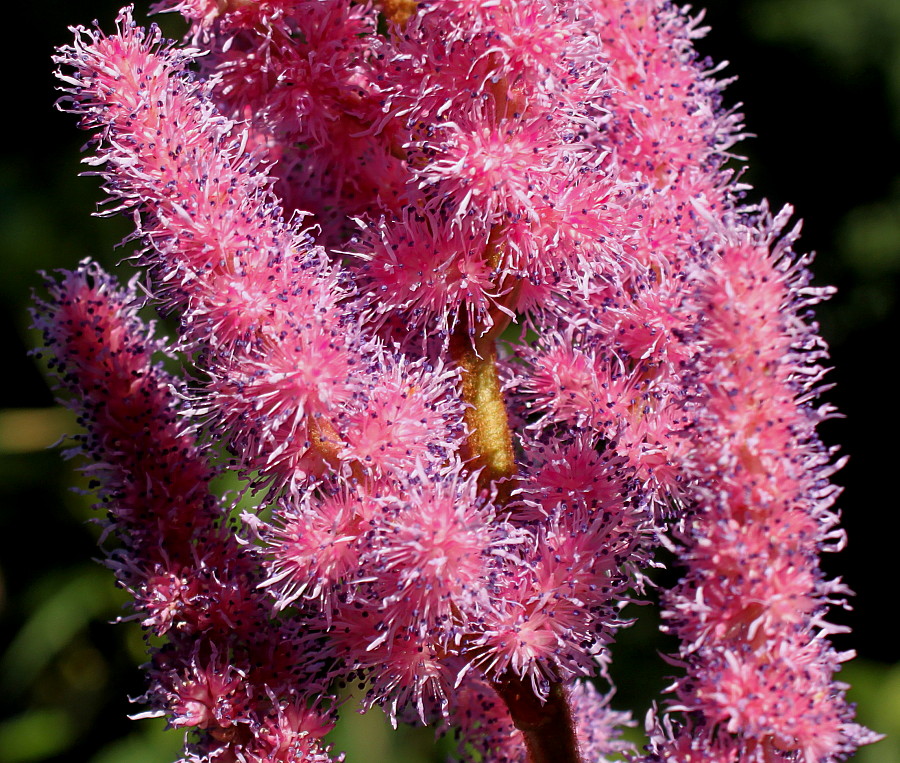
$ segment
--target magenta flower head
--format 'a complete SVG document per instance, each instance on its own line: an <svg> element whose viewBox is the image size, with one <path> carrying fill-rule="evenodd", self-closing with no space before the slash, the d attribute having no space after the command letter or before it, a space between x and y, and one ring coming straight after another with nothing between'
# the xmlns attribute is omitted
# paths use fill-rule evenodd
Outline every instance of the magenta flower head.
<svg viewBox="0 0 900 763"><path fill-rule="evenodd" d="M826 615L848 592L821 572L819 554L842 546L829 478L839 465L814 431L831 410L815 402L826 351L808 311L828 291L809 287L808 258L794 254L788 215L741 202L746 189L725 166L741 133L740 117L721 106L723 85L693 51L697 20L663 0L383 0L188 0L157 3L157 11L179 11L191 25L184 47L136 24L126 7L111 33L81 27L55 58L65 94L59 103L93 133L88 163L109 195L107 211L134 217L142 277L124 288L89 261L51 281L34 314L61 395L85 427L75 441L105 514L108 564L134 599L134 615L153 636L144 706L188 733L183 761L295 763L342 759L327 740L349 681L365 687L364 708L379 705L393 724L410 721L460 734L460 758L526 763L584 763L625 755L632 761L815 763L843 760L875 736L853 723ZM605 680L625 604L655 595L646 578L660 544L674 550L682 579L661 595L664 629L680 639L671 694L648 719L649 744L639 752L620 738L633 721L590 681ZM209 487L220 469L235 469L258 508L240 515ZM137 315L146 302L176 322L177 338L168 346ZM161 353L182 372L163 371Z"/></svg>

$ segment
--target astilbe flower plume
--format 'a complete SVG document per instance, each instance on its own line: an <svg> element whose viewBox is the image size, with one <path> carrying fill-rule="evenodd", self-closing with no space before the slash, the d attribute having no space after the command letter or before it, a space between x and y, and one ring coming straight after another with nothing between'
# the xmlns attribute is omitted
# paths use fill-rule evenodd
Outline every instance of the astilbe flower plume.
<svg viewBox="0 0 900 763"><path fill-rule="evenodd" d="M85 428L75 440L106 514L107 562L134 598L134 615L162 644L151 651L146 711L189 731L184 761L325 761L342 686L357 680L394 723L409 720L460 733L460 755L493 761L597 761L622 754L639 761L838 761L874 736L856 725L835 674L844 658L828 642L827 610L849 593L819 570L819 553L842 545L828 479L839 464L814 431L831 410L814 402L826 352L807 310L827 293L810 287L806 258L792 253L796 232L782 233L789 215L743 202L747 190L729 167L741 117L722 106L722 82L692 46L704 30L685 11L660 0L384 0L187 0L157 3L157 11L179 11L191 25L183 48L121 11L114 34L80 27L56 58L65 92L60 105L94 133L89 164L109 195L106 211L132 215L143 277L124 288L90 262L50 283L34 312L59 389ZM650 743L642 754L619 739L630 718L586 680L606 673L623 606L645 594L656 545L676 549L683 578L663 596L664 628L681 639L672 699L648 717ZM236 469L260 508L239 516L209 488L219 469ZM138 318L139 292L179 327L169 346ZM159 352L182 361L183 379L161 369Z"/></svg>

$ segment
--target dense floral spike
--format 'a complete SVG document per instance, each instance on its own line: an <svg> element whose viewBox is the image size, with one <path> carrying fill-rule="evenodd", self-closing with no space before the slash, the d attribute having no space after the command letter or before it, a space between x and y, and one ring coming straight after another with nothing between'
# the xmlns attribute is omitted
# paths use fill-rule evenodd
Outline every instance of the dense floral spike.
<svg viewBox="0 0 900 763"><path fill-rule="evenodd" d="M381 705L390 717L460 730L460 756L527 763L602 761L624 749L615 729L629 720L582 678L605 675L623 606L643 593L654 546L669 536L687 570L664 599L666 628L683 640L675 662L686 667L667 713L651 715L646 761L839 761L870 736L855 726L834 674L843 658L827 642L826 611L847 593L818 569L818 553L841 542L830 507L832 454L816 440L815 425L830 411L813 406L824 348L803 313L819 296L763 211L741 204L746 190L726 166L741 131L740 116L722 108L717 68L697 58L698 21L664 0L383 0L163 0L156 9L180 11L190 23L191 48L179 48L121 13L116 35L81 29L58 56L67 107L98 133L91 158L116 210L134 214L150 299L179 322L177 346L193 384L170 394L148 357L154 346L117 293L98 272L92 331L74 338L76 374L61 379L94 416L120 411L145 375L151 395L133 446L151 454L144 479L120 480L96 428L85 435L100 477L118 486L103 493L124 545L110 560L135 597L143 625L171 642L151 656L149 704L204 740L193 760L320 761L331 715L313 699L328 696L327 685L365 681L365 706ZM205 451L221 444L264 499L233 530L209 493ZM125 329L96 333L106 303L116 303ZM133 358L107 349L131 331L146 344ZM113 360L138 375L104 393ZM56 288L42 314L70 308L67 291ZM498 342L511 323L521 324L519 340Z"/></svg>
<svg viewBox="0 0 900 763"><path fill-rule="evenodd" d="M188 55L177 54L163 44L158 31L146 33L123 14L116 38L81 30L74 46L56 59L76 71L66 77L73 109L84 115L83 126L106 125L97 156L88 162L101 165L111 197L121 202L119 209L134 207L142 214L140 233L149 245L140 260L154 273L154 291L168 309L181 314L183 346L205 353L204 372L209 381L193 413L210 419L246 469L260 471L263 483L294 488L360 451L351 443L342 448L337 431L342 408L379 386L379 359L389 360L377 342L364 342L341 302L347 295L338 275L299 229L284 222L259 154L246 153L247 133L217 114L203 87L190 79L184 68Z"/></svg>
<svg viewBox="0 0 900 763"><path fill-rule="evenodd" d="M81 415L87 431L76 439L79 451L94 458L87 471L103 492L104 502L109 504L110 517L123 531L123 540L134 557L153 565L169 565L176 570L204 555L204 548L194 549L198 527L208 527L221 519L221 509L208 490L212 473L197 445L179 418L174 396L167 388L175 381L153 362L153 354L164 348L137 316L139 304L134 284L127 290L119 290L114 281L96 266L85 262L75 273L65 274L60 284L48 280L49 300L39 302L34 324L41 329L50 358L49 366L66 394L68 404Z"/></svg>
<svg viewBox="0 0 900 763"><path fill-rule="evenodd" d="M318 742L334 725L326 711L314 710L296 692L296 653L308 647L296 632L268 616L269 606L258 590L259 564L226 525L227 511L208 491L212 473L193 435L179 419L179 385L152 358L162 345L136 315L140 305L134 285L123 291L95 265L85 263L74 273L65 274L59 283L49 282L50 302L39 302L34 324L42 330L51 366L86 432L77 439L79 455L91 461L85 469L100 496L107 529L122 545L108 551L108 563L116 572L120 584L134 594L136 614L151 633L168 638L166 645L153 651L150 671L153 681L146 699L157 713L169 715L172 725L199 733L192 760L234 759L303 762L332 760ZM315 672L305 675L307 697L315 697Z"/></svg>
<svg viewBox="0 0 900 763"><path fill-rule="evenodd" d="M185 344L199 342L214 355L233 358L235 384L242 386L259 376L259 349L289 353L283 364L293 366L294 345L289 351L277 340L298 333L297 323L315 322L302 336L302 352L314 354L320 367L332 369L320 385L290 376L285 381L293 388L287 393L305 410L315 409L318 399L350 394L334 386L348 371L330 334L337 334L337 320L323 324L321 315L334 314L341 290L315 257L305 256L309 240L283 222L267 176L259 167L259 157L244 152L246 135L234 131L234 125L221 117L184 69L189 57L163 45L158 31L144 32L126 14L119 19L120 33L113 38L80 29L76 44L56 59L75 71L64 79L70 86L72 108L84 115L83 127L105 126L97 157L87 161L101 166L112 199L120 201L120 208L136 207L143 217L139 232L151 246L142 259L154 272L156 294L173 310L184 310ZM280 380L284 378L275 361L266 371Z"/></svg>
<svg viewBox="0 0 900 763"><path fill-rule="evenodd" d="M676 685L680 711L692 717L691 736L736 737L726 744L741 761L834 760L850 752L867 735L851 722L852 710L831 676L850 655L837 655L823 636L837 629L823 620L827 607L848 593L842 585L824 580L818 564L818 553L840 547L844 540L830 507L838 492L826 482L836 466L815 435L815 425L831 412L828 406L813 408L808 402L823 371L819 363L827 353L803 315L829 291L810 287L804 261L790 252L797 230L779 237L790 208L771 221L763 208L756 219L736 220L718 232L719 255L698 298L704 318L700 335L705 351L694 372L704 403L690 435L693 452L686 465L694 486L696 507L683 535L688 573L668 598L667 619L684 644L681 656L689 671Z"/></svg>

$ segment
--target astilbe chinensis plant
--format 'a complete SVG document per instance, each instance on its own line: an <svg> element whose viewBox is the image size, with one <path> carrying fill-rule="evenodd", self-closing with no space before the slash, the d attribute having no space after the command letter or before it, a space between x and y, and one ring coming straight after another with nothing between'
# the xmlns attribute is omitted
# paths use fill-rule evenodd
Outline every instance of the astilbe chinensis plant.
<svg viewBox="0 0 900 763"><path fill-rule="evenodd" d="M145 711L187 731L184 761L326 761L342 685L358 680L390 718L461 731L460 754L487 761L601 761L618 754L642 761L775 763L843 760L873 735L856 725L835 674L848 655L834 652L825 616L848 592L820 572L819 553L841 547L829 477L839 464L814 431L831 410L815 401L826 351L808 309L828 292L813 288L784 213L748 204L729 162L742 130L739 115L723 108L716 68L696 56L692 41L704 32L685 10L659 0L383 0L187 0L158 3L156 10L181 12L191 25L183 48L121 12L114 35L80 27L56 58L65 93L60 103L94 134L88 159L109 195L106 211L134 216L142 277L123 288L89 261L50 283L34 313L59 390L85 428L74 440L105 514L108 561L151 639ZM648 717L649 747L635 752L618 737L629 720L586 680L606 672L623 605L644 595L658 544L675 549L682 579L662 595L665 630L680 638L672 696ZM218 469L237 469L260 508L240 517L209 487ZM137 315L146 301L178 324L177 339L166 345ZM160 366L160 353L181 361L182 379Z"/></svg>

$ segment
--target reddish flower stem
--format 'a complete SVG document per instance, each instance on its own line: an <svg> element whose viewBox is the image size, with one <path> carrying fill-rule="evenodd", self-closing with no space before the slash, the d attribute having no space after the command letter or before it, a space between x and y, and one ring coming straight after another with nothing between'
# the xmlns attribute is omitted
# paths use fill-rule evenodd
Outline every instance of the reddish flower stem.
<svg viewBox="0 0 900 763"><path fill-rule="evenodd" d="M534 693L530 685L508 671L502 678L493 682L493 686L508 708L514 724L525 738L529 763L581 763L576 737L574 721L565 691L560 683L553 684L546 702L542 703Z"/></svg>

